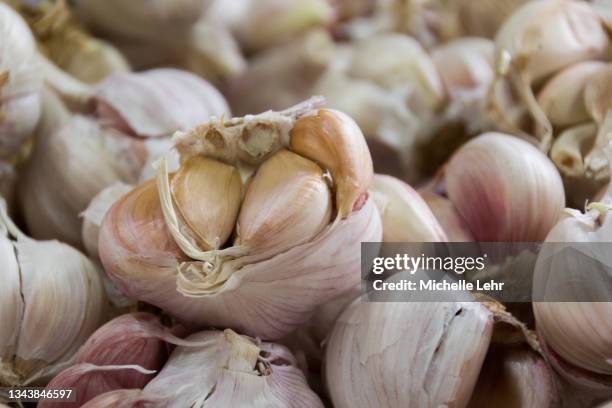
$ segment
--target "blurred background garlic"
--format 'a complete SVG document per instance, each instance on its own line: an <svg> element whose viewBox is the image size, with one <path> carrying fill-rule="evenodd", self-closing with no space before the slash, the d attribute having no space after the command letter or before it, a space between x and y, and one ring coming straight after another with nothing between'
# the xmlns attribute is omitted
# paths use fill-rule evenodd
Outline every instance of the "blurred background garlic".
<svg viewBox="0 0 612 408"><path fill-rule="evenodd" d="M140 391L125 389L103 394L89 402L85 407L109 406L109 401L120 398L126 406L135 406L147 401L154 406L203 406L203 404L222 407L240 407L247 406L276 408L295 407L305 407L322 408L323 404L319 398L308 386L302 372L296 366L295 357L283 346L247 337L228 329L223 331L205 331L186 337L185 342L201 343L200 347L177 347L160 373Z"/></svg>
<svg viewBox="0 0 612 408"><path fill-rule="evenodd" d="M245 62L238 45L228 27L214 15L208 15L208 9L213 8L214 1L190 0L175 1L171 0L141 1L132 1L128 3L120 1L77 0L75 4L77 14L93 32L102 36L120 49L137 70L169 65L191 70L214 82L239 74L245 67ZM233 2L226 2L230 10Z"/></svg>
<svg viewBox="0 0 612 408"><path fill-rule="evenodd" d="M456 152L443 169L437 184L440 192L450 200L459 215L465 222L477 242L540 242L545 238L558 219L565 204L564 190L560 175L551 161L539 150L521 139L504 134L491 132L483 134L465 144Z"/></svg>
<svg viewBox="0 0 612 408"><path fill-rule="evenodd" d="M171 147L170 137L174 131L189 129L213 117L230 113L225 100L213 86L190 73L172 69L157 69L140 73L119 73L110 76L95 86L86 102L91 114L71 114L53 93L45 93L43 118L38 130L34 150L23 171L23 176L19 185L19 195L26 223L33 236L39 238L56 238L79 248L84 247L81 238L81 212L85 210L93 197L106 187L120 181L134 184L153 175L150 166L152 159L166 153Z"/></svg>
<svg viewBox="0 0 612 408"><path fill-rule="evenodd" d="M174 139L181 158L181 168L169 178L164 160L158 163L157 186L152 182L143 183L113 205L102 224L99 242L99 251L103 264L114 282L128 296L156 305L188 325L228 327L268 339L278 339L306 321L316 307L347 291L359 283L360 275L359 249L361 241L375 241L381 238L380 218L367 192L372 176L371 160L363 135L352 119L341 112L318 108L316 99L282 112L270 112L222 121L213 120L188 132L178 133ZM239 171L249 180L243 185Z"/></svg>
<svg viewBox="0 0 612 408"><path fill-rule="evenodd" d="M16 161L23 144L32 133L39 119L41 106L40 95L42 84L42 76L36 58L36 43L25 21L10 7L4 3L0 3L0 160L9 160Z"/></svg>
<svg viewBox="0 0 612 408"><path fill-rule="evenodd" d="M534 87L550 76L575 63L603 57L609 45L609 36L601 20L589 3L570 0L537 0L527 2L515 11L502 25L496 35L496 67L497 75L489 100L490 114L500 130L516 134L540 146L543 151L548 152L552 141L552 128L551 123L538 103L534 94ZM516 101L509 103L518 105L526 113L517 119L509 116L504 94L512 92Z"/></svg>
<svg viewBox="0 0 612 408"><path fill-rule="evenodd" d="M536 265L534 277L534 301L533 308L536 319L536 327L545 344L551 364L568 382L588 390L592 396L612 396L612 303L606 303L612 293L612 282L609 244L611 233L610 210L612 202L612 191L610 187L600 201L589 204L585 213L572 209L565 210L563 217L549 233Z"/></svg>
<svg viewBox="0 0 612 408"><path fill-rule="evenodd" d="M13 1L14 5L30 26L36 38L39 50L65 72L86 83L95 83L103 79L108 75L115 72L126 72L130 70L130 66L120 52L107 42L93 37L85 31L80 22L75 17L65 0L44 0L31 5L26 2Z"/></svg>
<svg viewBox="0 0 612 408"><path fill-rule="evenodd" d="M36 241L24 235L8 217L4 201L0 201L0 239L2 286L0 290L0 317L3 327L0 331L0 383L4 386L23 386L29 384L43 384L72 360L76 352L94 330L106 320L107 304L98 270L86 257L73 248L56 241Z"/></svg>
<svg viewBox="0 0 612 408"><path fill-rule="evenodd" d="M547 407L553 404L555 393L552 377L528 331L515 319L497 305L491 307L473 300L468 293L455 293L458 300L453 302L420 302L416 299L395 301L368 301L357 298L339 317L325 347L325 378L334 407L347 407L454 406L461 407L470 406ZM506 333L501 338L495 334L499 331ZM486 398L486 404L482 405L480 398ZM491 369L495 369L496 377L490 374ZM390 279L400 279L401 273Z"/></svg>

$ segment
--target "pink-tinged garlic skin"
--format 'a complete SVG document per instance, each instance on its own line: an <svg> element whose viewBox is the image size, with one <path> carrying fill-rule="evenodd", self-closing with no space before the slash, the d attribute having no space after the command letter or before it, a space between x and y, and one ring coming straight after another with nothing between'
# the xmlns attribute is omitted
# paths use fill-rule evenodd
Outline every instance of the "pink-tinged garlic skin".
<svg viewBox="0 0 612 408"><path fill-rule="evenodd" d="M376 174L369 191L376 204L382 219L383 229L383 242L447 242L448 238L442 227L426 203L417 192L409 185L394 177Z"/></svg>
<svg viewBox="0 0 612 408"><path fill-rule="evenodd" d="M482 135L470 141L457 151L445 167L445 184L448 197L467 224L476 240L482 242L536 242L543 241L558 219L565 204L564 190L561 178L553 163L539 150L530 144L518 138L503 134L490 132Z"/></svg>
<svg viewBox="0 0 612 408"><path fill-rule="evenodd" d="M150 372L157 372L163 367L170 353L170 349L166 341L175 343L180 340L173 336L169 328L164 327L156 316L148 313L132 313L115 318L97 330L80 349L75 365L61 372L47 385L47 389L74 389L79 406L103 393L119 389L140 389L153 379L154 375L127 368L123 369L109 369L108 366L138 366ZM39 408L69 408L74 406L75 402L57 403L44 401L39 404Z"/></svg>
<svg viewBox="0 0 612 408"><path fill-rule="evenodd" d="M2 3L0 9L0 72L0 159L7 159L18 153L26 138L30 136L34 130L40 116L41 105L40 94L42 86L42 76L36 58L36 43L29 28L26 23L9 5Z"/></svg>
<svg viewBox="0 0 612 408"><path fill-rule="evenodd" d="M230 276L214 293L205 296L189 297L177 292L177 262L187 260L177 247L168 231L157 200L153 201L151 215L144 218L134 209L146 205L132 202L136 193L132 193L114 205L106 216L101 229L99 247L101 259L112 280L126 295L161 307L182 322L197 326L231 327L241 332L267 339L277 339L287 334L309 319L315 308L358 284L360 280L360 242L380 241L382 234L381 220L371 199L363 207L347 218L329 225L309 242L297 246L261 262L249 263L249 256L226 262L222 267L228 269Z"/></svg>
<svg viewBox="0 0 612 408"><path fill-rule="evenodd" d="M603 62L595 61L588 61L575 64L563 70L550 79L538 94L538 102L548 118L553 125L562 127L574 125L588 121L590 118L585 104L584 91L589 79L605 65Z"/></svg>
<svg viewBox="0 0 612 408"><path fill-rule="evenodd" d="M475 240L465 220L459 214L451 201L447 198L426 189L419 191L421 196L428 206L442 227L450 242L473 242Z"/></svg>
<svg viewBox="0 0 612 408"><path fill-rule="evenodd" d="M219 116L231 112L224 98L212 85L191 73L175 69L153 69L136 74L130 73L117 73L109 76L95 87L93 98L96 104L98 121L125 133L143 137L169 137L177 130L188 130L207 120L209 116Z"/></svg>
<svg viewBox="0 0 612 408"><path fill-rule="evenodd" d="M170 406L183 407L192 406L197 401L205 401L204 406L221 407L284 408L323 408L323 404L317 395L309 389L303 373L297 368L295 359L288 349L280 345L251 339L235 334L240 342L249 342L258 354L249 362L240 348L235 348L228 338L229 330L222 331L205 331L189 336L186 341L207 342L208 346L175 349L161 372L143 389L143 396L160 400L160 406ZM182 385L179 393L176 389L176 383ZM266 372L260 372L263 367Z"/></svg>
<svg viewBox="0 0 612 408"><path fill-rule="evenodd" d="M488 310L477 302L367 302L357 299L339 317L326 345L324 374L333 404L336 408L353 407L425 407L444 406L463 407L467 405L475 385L487 351L493 328L493 320Z"/></svg>
<svg viewBox="0 0 612 408"><path fill-rule="evenodd" d="M149 401L143 397L142 390L138 389L122 389L120 390L112 391L100 395L80 407L83 408L143 408L146 406L155 406L144 404Z"/></svg>

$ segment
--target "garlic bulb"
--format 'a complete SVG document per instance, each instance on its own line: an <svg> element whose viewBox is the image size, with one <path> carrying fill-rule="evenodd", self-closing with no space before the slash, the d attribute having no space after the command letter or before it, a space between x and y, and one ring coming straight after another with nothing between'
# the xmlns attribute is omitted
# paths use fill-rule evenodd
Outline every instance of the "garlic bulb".
<svg viewBox="0 0 612 408"><path fill-rule="evenodd" d="M3 327L0 331L0 383L7 386L24 385L42 382L55 374L71 361L80 346L98 326L102 324L106 316L106 302L98 271L88 259L73 248L56 241L35 241L21 233L7 216L4 202L0 202L0 239L2 286L0 317Z"/></svg>
<svg viewBox="0 0 612 408"><path fill-rule="evenodd" d="M458 212L452 202L447 198L433 192L428 188L418 190L421 196L432 212L441 226L447 237L449 242L471 242L475 241L467 223Z"/></svg>
<svg viewBox="0 0 612 408"><path fill-rule="evenodd" d="M505 395L514 406L550 406L554 397L551 377L542 359L532 348L530 335L522 325L497 306L493 309L473 300L468 293L457 293L458 300L453 302L419 302L415 300L365 301L357 298L339 317L326 344L324 374L334 407L399 407L468 406L469 400L489 391L482 383L493 383L496 388L513 390L528 378L533 381L527 389L515 394L511 392ZM527 359L497 361L496 367L518 364L517 368L511 367L503 370L509 375L492 380L485 365L483 372L483 362L495 356L488 354L489 347L498 344L493 331L498 328L505 331L504 340L510 343L498 345L505 351L517 347L529 354ZM489 406L497 404L489 400Z"/></svg>
<svg viewBox="0 0 612 408"><path fill-rule="evenodd" d="M61 404L44 401L39 404L40 408L48 407L71 407L76 403L80 406L99 395L113 390L127 388L142 388L154 378L153 374L162 369L170 354L169 344L191 347L203 344L196 342L188 342L175 336L172 329L162 325L159 318L151 314L140 312L119 316L96 330L78 352L74 365L62 371L49 382L47 389L75 389L76 401Z"/></svg>
<svg viewBox="0 0 612 408"><path fill-rule="evenodd" d="M209 11L212 7L213 2L194 0L157 0L153 2L140 0L126 2L114 0L103 2L92 0L78 0L75 5L77 14L93 31L102 35L109 40L125 54L135 68L140 69L171 65L192 70L210 80L215 81L236 75L245 68L245 61L235 40L226 24Z"/></svg>
<svg viewBox="0 0 612 408"><path fill-rule="evenodd" d="M444 188L448 197L467 224L476 240L482 242L538 242L543 240L559 218L565 202L564 190L560 175L551 161L540 151L528 143L518 138L498 133L486 133L467 143L455 153L444 169Z"/></svg>
<svg viewBox="0 0 612 408"><path fill-rule="evenodd" d="M407 184L391 176L375 175L369 192L372 196L381 215L383 226L383 242L447 242L447 236L428 206L418 193Z"/></svg>
<svg viewBox="0 0 612 408"><path fill-rule="evenodd" d="M330 35L325 30L312 30L286 44L274 47L256 55L251 59L247 68L242 74L231 80L224 92L235 114L243 115L252 112L262 112L268 109L283 109L298 103L311 95L315 84L330 63L336 47Z"/></svg>
<svg viewBox="0 0 612 408"><path fill-rule="evenodd" d="M609 242L611 224L609 214L612 195L609 188L601 202L590 203L585 213L570 209L565 211L565 215L548 234L546 241L551 247L544 247L538 259L534 273L534 290L552 296L533 304L537 330L546 344L553 366L570 382L588 386L607 395L612 395L612 327L610 323L612 314L612 304L606 302L612 293L612 282L609 272L609 250L601 244ZM584 256L575 256L577 252L584 252Z"/></svg>
<svg viewBox="0 0 612 408"><path fill-rule="evenodd" d="M4 3L0 3L0 56L0 119L0 159L9 159L16 155L27 137L31 135L39 119L40 113L40 93L42 85L42 79L36 59L36 43L25 21L12 9Z"/></svg>
<svg viewBox="0 0 612 408"><path fill-rule="evenodd" d="M496 37L497 57L496 66L498 73L495 86L491 94L490 104L495 120L499 122L500 128L513 132L521 131L522 136L539 144L543 150L548 151L552 137L552 128L550 122L536 100L531 86L538 81L566 67L579 62L601 57L609 45L609 37L599 17L588 3L569 0L560 0L544 1L528 1L508 18L498 32ZM530 130L518 129L516 124L510 122L499 101L498 87L505 82L509 82L515 89L520 98L521 103L525 106L538 126L535 140L529 136Z"/></svg>
<svg viewBox="0 0 612 408"><path fill-rule="evenodd" d="M95 83L101 80L113 72L126 72L130 70L129 65L121 53L110 44L102 40L93 37L84 30L67 5L65 0L57 1L41 1L32 5L21 3L16 4L17 9L29 24L38 42L39 50L43 53L61 69L85 83Z"/></svg>
<svg viewBox="0 0 612 408"><path fill-rule="evenodd" d="M359 250L361 241L375 241L381 238L380 218L367 193L372 174L371 161L362 133L347 115L332 110L318 109L316 99L287 110L220 121L213 120L188 132L180 132L175 135L176 147L182 157L179 172L170 180L163 160L158 163L157 186L150 182L137 187L112 206L102 224L99 242L101 260L115 284L128 296L148 302L162 308L182 322L199 326L229 327L267 339L279 338L293 330L308 319L315 308L359 284ZM194 159L225 171L228 182L214 183L190 175ZM242 204L235 176L238 168L251 173ZM201 185L197 189L185 189L190 199L180 199L178 173ZM199 206L199 200L210 200L228 205ZM234 224L236 228L233 245L225 242ZM332 217L332 208L338 211Z"/></svg>
<svg viewBox="0 0 612 408"><path fill-rule="evenodd" d="M139 392L132 390L123 390L104 394L89 402L85 407L110 406L101 404L103 400L106 404L116 398L122 398L126 406L137 406L145 401L150 407L185 406L254 407L278 408L293 407L324 407L319 398L307 385L303 373L297 368L295 359L285 347L272 343L262 342L236 333L229 329L222 331L205 331L189 336L185 341L202 343L201 347L177 347L160 373Z"/></svg>
<svg viewBox="0 0 612 408"><path fill-rule="evenodd" d="M77 247L82 247L80 213L85 210L93 197L106 187L120 181L134 183L139 181L154 149L147 139L167 140L174 131L188 129L213 116L228 114L228 108L222 96L208 83L189 73L171 69L158 69L139 73L116 74L109 77L96 86L89 101L96 108L93 116L75 115L52 125L39 129L36 146L26 167L20 189L20 199L24 207L25 220L33 236L43 238L58 238ZM56 98L45 103L45 108L52 110L61 109L61 102ZM167 141L164 151L171 146Z"/></svg>

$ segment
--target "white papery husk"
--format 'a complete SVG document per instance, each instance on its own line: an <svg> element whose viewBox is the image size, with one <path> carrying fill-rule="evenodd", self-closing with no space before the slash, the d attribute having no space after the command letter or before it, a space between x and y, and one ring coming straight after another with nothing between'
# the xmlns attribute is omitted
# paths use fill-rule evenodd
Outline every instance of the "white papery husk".
<svg viewBox="0 0 612 408"><path fill-rule="evenodd" d="M367 200L345 218L337 217L305 243L283 243L285 249L265 248L251 251L239 245L219 250L206 251L200 248L183 233L168 192L167 173L162 163L159 168L158 185L161 201L146 210L154 212L148 224L155 233L149 241L134 242L130 224L131 206L136 205L135 197L128 196L114 205L107 214L102 226L99 243L101 259L114 282L128 296L157 305L184 323L200 326L230 327L244 333L268 339L277 339L287 334L309 319L315 308L357 285L360 280L360 242L365 241L379 241L382 235L380 218L372 200ZM189 132L176 134L175 141L182 161L200 155L231 163L258 164L289 143L289 133L298 117L313 113L320 100L314 99L283 112L270 112L224 121L212 121Z"/></svg>
<svg viewBox="0 0 612 408"><path fill-rule="evenodd" d="M303 374L296 366L295 358L285 347L272 343L263 342L239 335L229 329L224 331L205 331L189 336L185 340L191 342L208 343L200 347L179 347L173 352L165 366L160 372L142 391L122 390L100 396L85 407L98 407L98 401L107 401L113 396L124 398L125 407L134 406L146 401L148 407L186 406L195 407L215 406L224 407L298 408L323 407L321 400L313 391L309 389Z"/></svg>
<svg viewBox="0 0 612 408"><path fill-rule="evenodd" d="M612 295L611 253L607 247L612 233L612 223L609 213L612 200L609 189L601 201L589 204L585 213L572 209L567 209L564 216L551 231L545 240L549 247L544 246L539 256L534 275L535 298L533 305L537 329L545 344L550 361L563 378L580 388L585 388L596 395L612 395L612 303L607 302ZM610 146L606 150L610 156Z"/></svg>
<svg viewBox="0 0 612 408"><path fill-rule="evenodd" d="M146 165L171 147L170 136L174 131L192 128L210 117L229 113L229 108L221 95L212 85L190 73L172 69L157 69L137 74L121 73L110 76L94 88L86 103L96 106L95 116L71 115L54 94L45 94L43 118L37 132L37 141L32 156L26 166L20 188L20 199L24 207L25 220L34 237L46 239L57 238L77 247L82 247L80 213L85 210L93 197L106 187L117 182L135 183L143 179L143 173L151 174Z"/></svg>
<svg viewBox="0 0 612 408"><path fill-rule="evenodd" d="M0 159L10 158L19 152L23 143L33 131L39 119L41 106L40 95L42 84L42 76L36 58L36 43L25 21L12 9L6 4L0 3L0 65Z"/></svg>
<svg viewBox="0 0 612 408"><path fill-rule="evenodd" d="M519 135L537 145L546 152L550 149L552 138L552 125L538 104L532 87L542 80L558 71L575 63L603 57L609 46L609 37L601 20L588 3L570 0L541 0L527 2L513 13L505 22L496 35L496 79L490 93L489 102L491 121L496 124L498 129ZM536 126L533 130L524 128L524 123L510 116L508 107L504 106L503 93L507 91L507 87L511 87L518 100L514 102L526 109Z"/></svg>
<svg viewBox="0 0 612 408"><path fill-rule="evenodd" d="M72 361L76 352L89 336L106 319L106 301L98 270L86 257L71 247L56 241L35 241L21 233L7 216L4 201L0 210L1 245L5 256L0 259L6 264L0 270L3 276L2 316L3 334L0 338L0 382L4 385L24 385L44 382ZM14 241L9 238L16 237Z"/></svg>

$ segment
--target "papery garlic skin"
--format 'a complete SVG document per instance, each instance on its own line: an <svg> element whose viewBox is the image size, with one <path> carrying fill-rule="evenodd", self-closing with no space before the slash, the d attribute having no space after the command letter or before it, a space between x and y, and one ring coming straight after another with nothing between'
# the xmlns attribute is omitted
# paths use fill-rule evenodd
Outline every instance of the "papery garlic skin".
<svg viewBox="0 0 612 408"><path fill-rule="evenodd" d="M492 333L492 321L488 309L476 302L439 302L433 303L405 302L368 302L357 299L339 317L327 342L325 356L325 377L334 407L341 407L459 406L466 406L477 380Z"/></svg>
<svg viewBox="0 0 612 408"><path fill-rule="evenodd" d="M598 250L596 245L608 242L612 225L607 206L599 208L595 207L583 214L576 210L568 210L565 215L549 233L546 240L550 245L572 249L572 243L582 244L593 243L595 251L587 256L601 258L591 259L588 266L581 269L579 263L569 261L566 255L556 255L552 258L553 264L546 262L546 257L540 256L534 272L534 282L540 283L540 289L553 288L561 282L570 282L576 292L569 292L564 298L565 302L534 302L533 307L538 331L549 347L565 361L584 370L612 378L612 326L610 317L612 313L612 304L599 301L589 301L589 296L594 296L597 289L600 297L603 292L609 298L612 288L609 273L606 273L609 254L603 254L600 246ZM577 283L586 278L584 288ZM608 194L603 201L609 202ZM612 394L612 385L608 390ZM604 268L599 270L591 268Z"/></svg>
<svg viewBox="0 0 612 408"><path fill-rule="evenodd" d="M448 239L443 229L426 203L414 189L402 181L391 176L376 174L369 191L376 204L381 216L383 227L383 242L446 242Z"/></svg>
<svg viewBox="0 0 612 408"><path fill-rule="evenodd" d="M3 201L0 218L3 251L8 251L2 261L10 263L0 271L6 284L6 290L16 290L14 294L6 293L1 299L12 302L2 307L3 313L12 314L3 316L4 329L0 353L0 383L7 385L22 385L44 381L57 372L72 359L79 347L106 318L106 299L97 269L86 257L71 247L56 241L35 241L22 234L7 217ZM18 238L14 242L7 238L7 228L9 235ZM18 326L11 327L11 322L18 322ZM18 295L19 301L10 301ZM11 257L9 245L14 252Z"/></svg>
<svg viewBox="0 0 612 408"><path fill-rule="evenodd" d="M31 135L39 119L41 106L40 93L42 86L42 78L36 59L36 43L25 21L10 7L2 2L0 6L0 36L2 40L0 44L0 159L7 159L17 154L26 138Z"/></svg>
<svg viewBox="0 0 612 408"><path fill-rule="evenodd" d="M458 212L452 202L447 198L437 194L427 189L419 190L420 195L426 203L442 227L450 242L471 242L475 241L472 233L467 223Z"/></svg>
<svg viewBox="0 0 612 408"><path fill-rule="evenodd" d="M185 340L209 343L203 347L177 348L172 354L168 362L158 375L143 390L143 396L160 401L157 406L215 406L283 408L288 407L324 407L317 395L309 389L302 372L297 368L295 359L285 347L276 344L257 341L229 330L222 331L205 331L190 336ZM172 384L183 384L179 393Z"/></svg>
<svg viewBox="0 0 612 408"><path fill-rule="evenodd" d="M86 209L91 199L104 188L117 182L138 183L153 155L165 154L164 139L170 149L169 138L174 131L190 128L212 117L228 113L227 104L219 92L211 85L192 74L174 69L157 69L141 73L113 74L95 87L89 101L95 108L95 116L62 114L67 118L39 128L36 144L32 156L26 166L19 193L24 209L26 223L35 237L60 239L77 247L82 247L80 213ZM51 121L55 111L65 109L59 100L46 97L44 107L51 112L43 114L43 122ZM145 138L159 140L160 148L152 148L152 141Z"/></svg>
<svg viewBox="0 0 612 408"><path fill-rule="evenodd" d="M444 182L448 197L467 224L477 241L486 242L538 242L543 240L556 222L565 204L564 190L560 175L551 161L539 150L521 139L503 134L490 132L482 135L470 141L457 151L447 164L444 171Z"/></svg>

